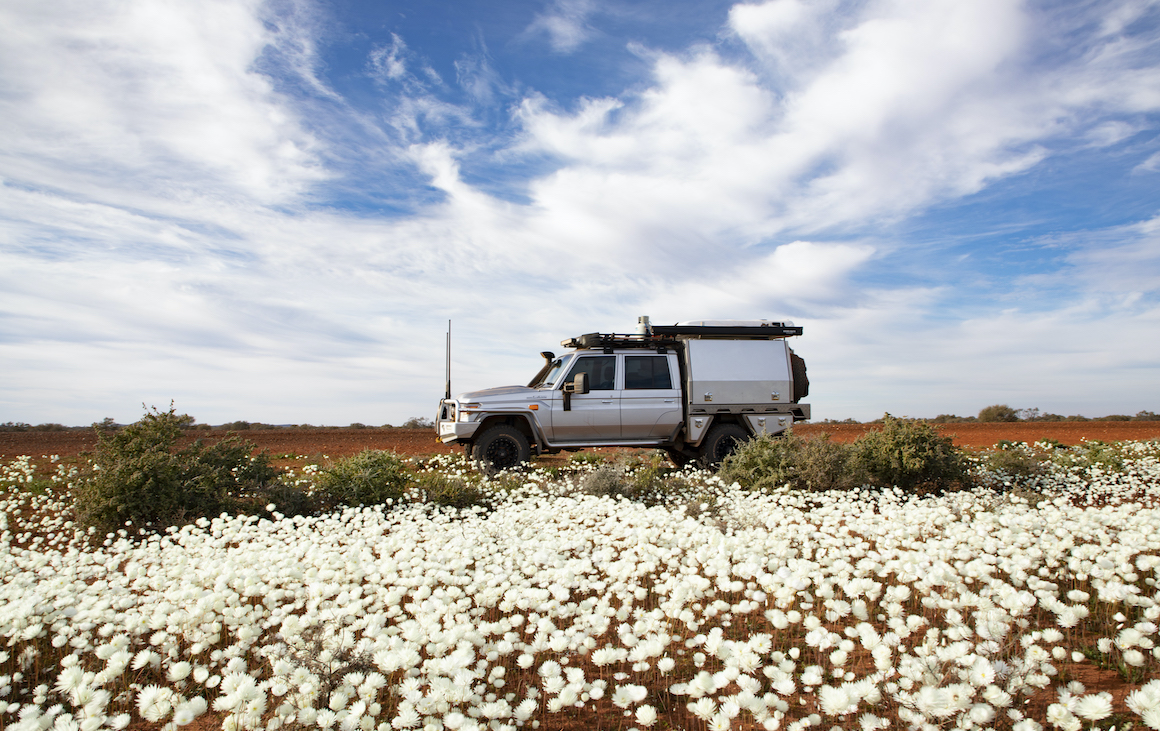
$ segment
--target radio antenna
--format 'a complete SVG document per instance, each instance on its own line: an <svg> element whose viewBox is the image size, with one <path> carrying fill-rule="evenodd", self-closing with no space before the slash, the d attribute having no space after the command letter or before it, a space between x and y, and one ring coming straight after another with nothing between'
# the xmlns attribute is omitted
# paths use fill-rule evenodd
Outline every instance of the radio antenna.
<svg viewBox="0 0 1160 731"><path fill-rule="evenodd" d="M446 381L445 398L450 399L452 395L451 388L451 321L449 318L446 339Z"/></svg>

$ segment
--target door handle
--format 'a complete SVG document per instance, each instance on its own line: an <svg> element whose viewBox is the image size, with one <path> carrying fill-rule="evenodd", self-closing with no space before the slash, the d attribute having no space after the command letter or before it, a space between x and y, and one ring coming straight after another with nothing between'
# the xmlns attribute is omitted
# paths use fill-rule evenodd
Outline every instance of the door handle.
<svg viewBox="0 0 1160 731"><path fill-rule="evenodd" d="M611 400L602 400L601 404L610 404L614 402Z"/></svg>
<svg viewBox="0 0 1160 731"><path fill-rule="evenodd" d="M666 399L665 398L664 403L675 403L676 400L674 399Z"/></svg>

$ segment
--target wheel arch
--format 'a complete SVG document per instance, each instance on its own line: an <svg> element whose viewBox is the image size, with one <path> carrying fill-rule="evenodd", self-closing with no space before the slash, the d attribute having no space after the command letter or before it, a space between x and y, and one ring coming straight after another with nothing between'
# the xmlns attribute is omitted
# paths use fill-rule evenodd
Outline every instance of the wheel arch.
<svg viewBox="0 0 1160 731"><path fill-rule="evenodd" d="M527 414L519 413L498 413L487 416L480 424L476 431L477 435L483 434L492 427L498 425L506 425L514 427L522 433L532 448L538 454L542 449L544 442L537 429Z"/></svg>

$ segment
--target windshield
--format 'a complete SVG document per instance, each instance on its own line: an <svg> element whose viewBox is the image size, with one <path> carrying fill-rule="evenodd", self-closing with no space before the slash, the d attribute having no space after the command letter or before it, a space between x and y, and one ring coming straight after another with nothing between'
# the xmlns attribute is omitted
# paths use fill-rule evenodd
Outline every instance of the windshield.
<svg viewBox="0 0 1160 731"><path fill-rule="evenodd" d="M564 371L564 366L571 358L571 356L564 356L554 360L543 373L542 376L532 383L532 387L537 388L551 388Z"/></svg>

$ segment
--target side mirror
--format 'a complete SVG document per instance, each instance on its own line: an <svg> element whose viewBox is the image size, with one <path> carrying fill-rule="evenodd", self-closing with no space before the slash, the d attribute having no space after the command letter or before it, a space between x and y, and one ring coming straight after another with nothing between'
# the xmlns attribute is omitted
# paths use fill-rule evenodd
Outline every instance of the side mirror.
<svg viewBox="0 0 1160 731"><path fill-rule="evenodd" d="M565 391L576 394L585 394L589 393L588 374L584 373L577 373L572 382L565 384Z"/></svg>
<svg viewBox="0 0 1160 731"><path fill-rule="evenodd" d="M589 393L588 376L585 372L576 374L571 382L566 382L563 386L563 411L571 411L571 396L574 394L585 394Z"/></svg>

